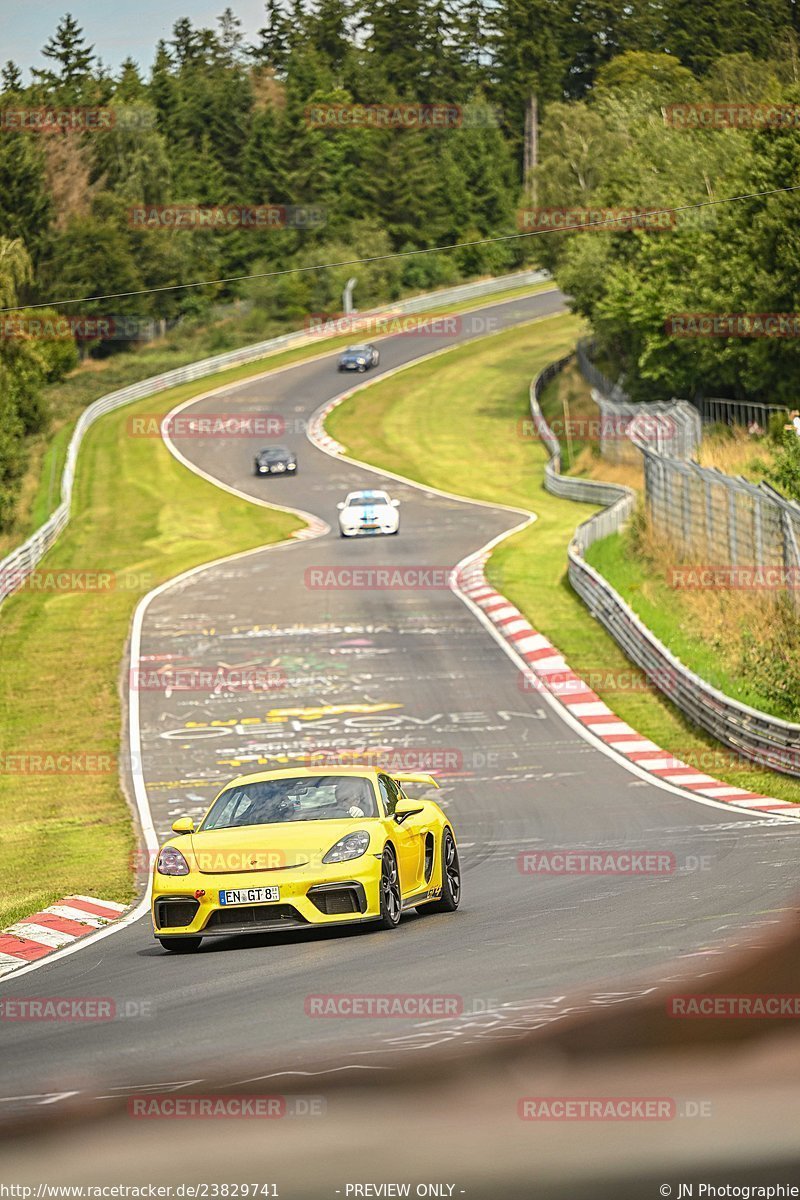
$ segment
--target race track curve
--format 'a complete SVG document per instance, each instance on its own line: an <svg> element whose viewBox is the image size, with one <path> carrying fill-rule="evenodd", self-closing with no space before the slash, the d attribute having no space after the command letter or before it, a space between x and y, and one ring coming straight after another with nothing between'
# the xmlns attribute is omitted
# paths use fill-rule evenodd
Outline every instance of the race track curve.
<svg viewBox="0 0 800 1200"><path fill-rule="evenodd" d="M175 815L200 813L225 779L279 754L370 745L435 749L449 756L442 797L463 845L464 901L456 916L407 916L394 933L324 931L207 941L196 956L171 957L153 940L148 919L2 985L4 996L110 996L135 1015L95 1024L0 1022L0 1118L63 1095L118 1096L150 1086L195 1090L205 1078L225 1087L311 1062L368 1067L385 1053L465 1036L505 1036L544 997L552 1008L569 988L593 983L610 1000L639 972L664 970L678 956L713 954L754 922L772 923L788 905L796 875L796 828L787 823L704 805L643 780L577 733L536 695L523 690L514 664L456 595L445 587L404 590L321 589L309 585L311 568L396 565L447 569L521 519L508 512L457 501L389 480L388 488L401 502L401 536L343 542L336 533L336 503L350 488L380 486L380 476L323 454L305 438L309 415L347 386L332 354L235 387L191 406L190 414L262 412L281 415L301 466L297 479L255 479L251 440L177 438L177 448L201 470L248 495L303 509L331 525L331 533L202 570L156 598L147 609L142 635L143 663L199 667L272 666L284 683L272 693L141 692L142 752L149 799L157 832L165 837ZM677 871L649 877L525 876L516 867L522 849L565 848L647 849L675 854ZM304 1011L309 993L455 994L463 1000L464 1017L448 1021L312 1019ZM483 316L502 328L562 309L561 294L550 291L485 307L464 325L461 338L481 332ZM381 343L382 365L372 376L453 343L453 338L393 337Z"/></svg>

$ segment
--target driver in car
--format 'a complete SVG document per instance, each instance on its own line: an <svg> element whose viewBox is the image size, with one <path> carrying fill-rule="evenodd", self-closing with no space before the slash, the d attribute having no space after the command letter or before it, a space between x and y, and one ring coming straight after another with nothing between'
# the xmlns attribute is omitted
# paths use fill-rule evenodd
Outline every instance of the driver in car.
<svg viewBox="0 0 800 1200"><path fill-rule="evenodd" d="M344 777L336 782L336 806L339 813L343 816L357 817L373 816L372 807L368 797L365 793L368 785L361 779Z"/></svg>

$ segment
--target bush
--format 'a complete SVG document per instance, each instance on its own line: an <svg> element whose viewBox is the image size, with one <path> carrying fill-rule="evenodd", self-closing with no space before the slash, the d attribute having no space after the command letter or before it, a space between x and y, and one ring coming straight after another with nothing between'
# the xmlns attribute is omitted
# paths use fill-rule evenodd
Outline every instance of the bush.
<svg viewBox="0 0 800 1200"><path fill-rule="evenodd" d="M768 481L789 499L800 502L800 438L793 429L782 431L780 444L775 454L774 466L768 469L767 474Z"/></svg>

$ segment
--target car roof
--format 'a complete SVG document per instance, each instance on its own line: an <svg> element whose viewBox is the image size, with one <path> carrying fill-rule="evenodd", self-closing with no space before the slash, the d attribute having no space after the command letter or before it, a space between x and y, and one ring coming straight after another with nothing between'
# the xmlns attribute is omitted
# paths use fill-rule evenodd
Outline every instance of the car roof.
<svg viewBox="0 0 800 1200"><path fill-rule="evenodd" d="M373 780L380 774L392 774L377 767L357 766L352 767L332 766L321 764L314 767L293 767L269 770L250 774L237 776L226 784L224 790L230 787L273 780L291 778L306 778L323 776L332 776L366 778Z"/></svg>
<svg viewBox="0 0 800 1200"><path fill-rule="evenodd" d="M371 344L365 343L361 343L348 346L343 353L354 352L372 348Z"/></svg>
<svg viewBox="0 0 800 1200"><path fill-rule="evenodd" d="M349 492L348 495L348 499L357 498L370 499L379 497L384 498L388 498L388 494L385 490L367 489Z"/></svg>
<svg viewBox="0 0 800 1200"><path fill-rule="evenodd" d="M260 450L258 454L276 454L281 453L286 454L290 454L291 452L288 447L282 445L266 446Z"/></svg>

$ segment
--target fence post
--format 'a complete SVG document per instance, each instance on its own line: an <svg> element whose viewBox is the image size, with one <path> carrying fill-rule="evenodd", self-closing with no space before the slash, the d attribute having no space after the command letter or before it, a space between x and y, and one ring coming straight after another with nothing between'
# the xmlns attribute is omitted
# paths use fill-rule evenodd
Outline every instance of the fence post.
<svg viewBox="0 0 800 1200"><path fill-rule="evenodd" d="M754 500L753 515L753 525L755 556L755 565L761 569L764 565L763 541L762 502L760 496L755 496Z"/></svg>
<svg viewBox="0 0 800 1200"><path fill-rule="evenodd" d="M689 473L688 472L682 476L683 493L682 498L683 526L683 546L685 550L691 546L692 517L691 508L691 482Z"/></svg>
<svg viewBox="0 0 800 1200"><path fill-rule="evenodd" d="M781 509L781 516L783 535L783 558L788 588L795 611L800 611L800 594L797 587L798 579L800 575L800 552L789 512L785 509Z"/></svg>
<svg viewBox="0 0 800 1200"><path fill-rule="evenodd" d="M710 480L706 477L704 481L705 503L706 531L707 544L706 555L708 558L713 554L714 533L713 492Z"/></svg>

